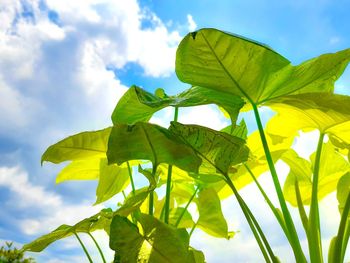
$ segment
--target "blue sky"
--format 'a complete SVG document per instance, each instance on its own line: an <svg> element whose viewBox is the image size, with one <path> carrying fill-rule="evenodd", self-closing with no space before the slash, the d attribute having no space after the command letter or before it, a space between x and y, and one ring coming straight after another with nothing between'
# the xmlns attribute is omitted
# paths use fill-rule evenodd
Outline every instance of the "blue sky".
<svg viewBox="0 0 350 263"><path fill-rule="evenodd" d="M267 44L296 64L312 57L350 47L350 0L270 1L257 0L251 1L182 1L91 0L85 1L45 0L2 0L0 4L0 212L0 240L13 240L19 244L23 244L63 223L73 223L100 210L102 206L90 206L94 203L96 182L66 183L55 185L55 176L62 166L46 164L40 167L40 155L51 144L67 136L81 131L99 129L110 125L110 115L117 101L130 85L135 84L152 91L161 86L171 95L189 86L178 81L174 73L174 66L176 46L187 32L204 27L214 27L248 37ZM201 231L195 232L193 245L205 251L208 262L233 262L232 255L238 255L234 262L256 262L261 259L254 241L233 199L229 199L224 202L231 228L240 232L235 238L229 241L208 238ZM32 254L41 262L77 262L85 260L79 247L74 238L54 244L42 254ZM214 107L201 107L180 112L180 121L189 123L194 122L215 127L224 126L227 122ZM262 218L264 228L271 232L274 244L287 263L291 258L284 239L275 227L274 219ZM349 94L347 88L350 84L350 70L348 69L337 83L337 92ZM337 214L334 196L323 203L323 212ZM162 111L153 121L165 125L172 112ZM336 215L325 235L329 239L333 234L337 219ZM251 202L254 189L249 187L242 192ZM264 203L255 203L252 208L264 214ZM300 147L300 151L310 152L308 147Z"/></svg>

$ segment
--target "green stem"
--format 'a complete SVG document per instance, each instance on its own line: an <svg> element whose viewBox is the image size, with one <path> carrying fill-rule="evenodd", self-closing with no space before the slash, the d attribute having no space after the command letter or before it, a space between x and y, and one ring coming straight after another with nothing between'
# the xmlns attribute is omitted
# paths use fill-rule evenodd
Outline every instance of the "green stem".
<svg viewBox="0 0 350 263"><path fill-rule="evenodd" d="M308 218L306 214L302 200L300 191L299 184L296 178L295 180L295 191L297 202L299 214L302 222L302 224L306 233L307 236L308 234Z"/></svg>
<svg viewBox="0 0 350 263"><path fill-rule="evenodd" d="M320 162L324 137L324 133L321 132L319 138L316 153L315 161L314 166L312 186L312 193L311 200L309 217L308 232L309 238L308 238L310 257L311 262L319 263L323 262L322 248L320 228L320 223L318 201L318 184L319 178Z"/></svg>
<svg viewBox="0 0 350 263"><path fill-rule="evenodd" d="M257 186L264 198L274 215L279 223L281 227L288 239L289 241L289 233L287 229L286 228L284 220L280 213L275 207L258 181L251 170L246 164L247 163L243 163L249 174L250 174Z"/></svg>
<svg viewBox="0 0 350 263"><path fill-rule="evenodd" d="M191 236L195 229L198 223L198 220L193 226L190 231L189 236L190 239L191 237Z"/></svg>
<svg viewBox="0 0 350 263"><path fill-rule="evenodd" d="M349 218L346 224L345 231L343 232L345 232L343 240L341 255L341 259L343 263L345 255L345 254L347 247L350 235L350 231Z"/></svg>
<svg viewBox="0 0 350 263"><path fill-rule="evenodd" d="M135 194L135 187L133 178L132 174L132 170L130 166L129 162L127 162L128 171L131 184L132 188L132 192L134 196Z"/></svg>
<svg viewBox="0 0 350 263"><path fill-rule="evenodd" d="M86 233L91 237L91 238L95 244L101 256L103 263L106 263L106 261L103 253L98 243L91 233L89 232Z"/></svg>
<svg viewBox="0 0 350 263"><path fill-rule="evenodd" d="M266 250L267 249L269 253L272 260L276 258L274 255L270 246L262 231L261 230L260 236L258 232L257 233L258 228L260 231L261 229L256 220L252 220L253 216L248 207L238 192L232 181L229 177L229 176L225 175L226 181L228 185L232 190L237 200L246 219L257 242L266 262L271 262ZM265 244L265 248L262 240L262 238ZM255 226L258 225L258 227Z"/></svg>
<svg viewBox="0 0 350 263"><path fill-rule="evenodd" d="M77 233L74 233L75 237L76 237L85 253L85 254L87 257L90 263L94 263L93 262L90 255L89 254L86 248L80 238Z"/></svg>
<svg viewBox="0 0 350 263"><path fill-rule="evenodd" d="M150 190L149 197L149 215L153 216L154 200L154 190L152 190L151 192ZM158 166L157 164L153 164L152 171L152 177L154 178L156 174L157 166Z"/></svg>
<svg viewBox="0 0 350 263"><path fill-rule="evenodd" d="M335 243L334 256L333 255L334 261L332 262L343 262L346 248L349 236L348 216L350 211L350 191L347 197L343 212L342 213L341 220L339 226L337 235ZM347 233L344 235L345 231Z"/></svg>
<svg viewBox="0 0 350 263"><path fill-rule="evenodd" d="M277 174L272 157L270 152L262 123L260 117L258 109L256 105L252 104L253 109L259 132L265 154L271 174L277 195L281 208L289 235L290 239L289 238L295 257L295 258L298 263L307 262L304 254L302 250L296 229L284 198L282 190Z"/></svg>
<svg viewBox="0 0 350 263"><path fill-rule="evenodd" d="M171 183L172 171L172 165L169 165L168 167L168 171L166 188L165 205L164 217L164 221L167 225L169 222L170 202ZM174 114L174 122L177 122L178 116L178 107L175 107Z"/></svg>
<svg viewBox="0 0 350 263"><path fill-rule="evenodd" d="M168 165L168 171L167 180L166 189L165 204L164 217L164 221L167 225L169 223L169 219L170 205L170 197L171 185L172 169L172 165Z"/></svg>
<svg viewBox="0 0 350 263"><path fill-rule="evenodd" d="M181 214L178 218L175 224L175 227L179 227L178 226L182 219L187 209L195 196L199 189L199 186L197 186L194 193L193 194L189 200L184 208L184 209Z"/></svg>

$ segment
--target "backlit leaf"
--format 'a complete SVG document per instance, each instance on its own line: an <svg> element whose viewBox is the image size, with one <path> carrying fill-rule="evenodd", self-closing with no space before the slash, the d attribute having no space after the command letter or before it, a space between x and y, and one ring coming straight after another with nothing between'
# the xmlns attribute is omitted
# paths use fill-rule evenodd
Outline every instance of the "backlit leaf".
<svg viewBox="0 0 350 263"><path fill-rule="evenodd" d="M107 159L101 159L100 164L99 182L96 191L96 196L97 198L95 204L98 204L104 202L123 190L129 183L129 179L128 168L124 166L124 167L113 164L109 165L108 166Z"/></svg>
<svg viewBox="0 0 350 263"><path fill-rule="evenodd" d="M114 126L109 139L107 155L109 163L118 163L119 165L129 160L149 160L156 166L161 163L165 163L175 165L184 170L197 172L201 162L200 158L196 155L192 148L184 144L166 129L157 125L146 123L138 123L132 126L120 124Z"/></svg>
<svg viewBox="0 0 350 263"><path fill-rule="evenodd" d="M298 180L302 200L305 205L309 205L311 200L312 186L312 175L313 165L315 157L315 152L310 157L311 163L297 155L294 151L290 150L283 155L282 159L290 166L291 170L286 180L283 191L285 197L292 205L296 206L297 204L295 193L295 180ZM320 166L318 186L318 198L320 200L330 193L336 190L339 179L350 170L350 165L339 153L335 151L334 146L329 142L324 144L323 144L320 162Z"/></svg>
<svg viewBox="0 0 350 263"><path fill-rule="evenodd" d="M347 197L348 197L350 190L350 174L349 172L342 176L338 182L337 189L337 197L339 205L338 205L340 213L341 214L343 212Z"/></svg>
<svg viewBox="0 0 350 263"><path fill-rule="evenodd" d="M88 218L84 219L73 226L67 225L62 225L50 233L42 236L28 244L24 245L22 249L25 251L39 252L43 250L52 243L58 240L65 238L74 234L75 233L83 232L84 233L92 232L99 229L105 229L109 234L109 226L111 222L113 213L111 209L104 209L95 215Z"/></svg>
<svg viewBox="0 0 350 263"><path fill-rule="evenodd" d="M217 194L213 188L207 188L200 191L198 195L197 205L199 213L199 218L197 224L197 226L207 233L213 236L218 237L228 238L228 228L227 223L222 213L221 208L221 203L219 198Z"/></svg>
<svg viewBox="0 0 350 263"><path fill-rule="evenodd" d="M246 98L250 102L258 105L275 98L286 95L313 92L328 92L333 91L333 84L340 76L350 60L350 48L333 54L326 54L307 61L297 66L292 66L289 61L265 45L239 36L213 29L203 29L189 34L181 41L176 56L176 73L180 80L187 83L227 92Z"/></svg>
<svg viewBox="0 0 350 263"><path fill-rule="evenodd" d="M92 180L97 179L99 178L100 170L100 162L101 158L86 158L88 159L77 160L73 161L65 167L60 171L56 178L56 183L59 183L70 180Z"/></svg>
<svg viewBox="0 0 350 263"><path fill-rule="evenodd" d="M54 163L59 163L64 161L73 160L79 160L91 157L106 157L107 146L108 138L111 132L111 128L107 128L102 130L96 131L83 132L66 138L51 146L46 150L42 157L41 162L48 161Z"/></svg>

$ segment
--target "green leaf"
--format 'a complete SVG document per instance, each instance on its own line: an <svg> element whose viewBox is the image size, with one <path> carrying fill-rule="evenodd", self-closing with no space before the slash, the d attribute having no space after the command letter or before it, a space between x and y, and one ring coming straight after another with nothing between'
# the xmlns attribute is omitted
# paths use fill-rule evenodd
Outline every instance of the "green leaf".
<svg viewBox="0 0 350 263"><path fill-rule="evenodd" d="M203 252L192 248L190 248L189 253L190 251L191 262L196 263L205 263L205 258Z"/></svg>
<svg viewBox="0 0 350 263"><path fill-rule="evenodd" d="M187 209L180 207L176 207L178 208L173 209L170 211L169 220L169 224L172 225L176 226L175 225L180 216L183 214L183 215L179 224L177 227L180 228L191 228L195 224L190 213Z"/></svg>
<svg viewBox="0 0 350 263"><path fill-rule="evenodd" d="M129 176L127 167L118 166L114 164L108 165L107 159L101 159L100 164L100 169L99 180L98 185L96 191L96 195L97 199L96 200L95 205L103 202L111 198L118 193L125 189L129 182Z"/></svg>
<svg viewBox="0 0 350 263"><path fill-rule="evenodd" d="M193 262L190 257L189 248L189 237L186 231L187 230L174 228L160 221L149 215L141 214L139 220L142 231L140 231L138 227L130 222L127 218L118 215L114 216L111 225L110 244L110 248L116 251L116 255L118 255L120 262L126 263L143 262L161 263L164 262L174 263L181 262Z"/></svg>
<svg viewBox="0 0 350 263"><path fill-rule="evenodd" d="M291 95L279 100L280 101L272 101L270 107L278 113L278 114L269 121L267 125L267 131L272 134L290 136L295 136L298 130L302 130L306 131L316 129L327 134L331 137L335 137L339 141L347 143L345 144L350 144L350 96L326 93L311 93L313 94Z"/></svg>
<svg viewBox="0 0 350 263"><path fill-rule="evenodd" d="M216 90L228 92L245 98L251 103L258 105L275 98L291 94L315 92L330 92L334 89L333 84L340 76L346 67L350 59L350 48L333 54L326 54L307 61L297 66L292 66L289 61L265 45L247 39L240 36L227 33L214 29L203 29L189 34L181 41L176 56L176 73L180 80L189 84L201 86Z"/></svg>
<svg viewBox="0 0 350 263"><path fill-rule="evenodd" d="M207 233L213 236L218 237L225 238L229 238L228 228L227 223L222 213L220 200L217 194L213 188L207 188L200 191L198 195L197 204L198 209L199 213L199 218L197 224L197 226Z"/></svg>
<svg viewBox="0 0 350 263"><path fill-rule="evenodd" d="M221 130L223 132L225 132L232 135L233 136L240 138L244 140L246 140L247 139L248 131L246 124L244 120L245 119L242 119L239 125L235 125L234 128L232 125L228 126Z"/></svg>
<svg viewBox="0 0 350 263"><path fill-rule="evenodd" d="M49 147L45 152L42 157L41 162L48 161L54 163L59 163L64 161L73 160L79 160L92 157L99 157L103 158L106 157L107 146L108 138L111 132L111 128L106 128L106 129L95 131L84 132L68 137Z"/></svg>
<svg viewBox="0 0 350 263"><path fill-rule="evenodd" d="M311 164L306 160L298 156L293 150L290 150L284 154L281 159L289 165L291 170L286 180L283 191L285 197L292 205L296 206L297 204L295 193L295 180L298 180L298 182L302 199L304 205L309 205L311 200L312 184L312 173L315 156L315 152L311 156ZM323 145L321 154L319 178L318 193L318 199L320 200L336 189L339 179L350 170L350 165L339 153L335 151L334 146L329 142Z"/></svg>
<svg viewBox="0 0 350 263"><path fill-rule="evenodd" d="M58 240L65 238L74 234L75 233L83 232L84 233L92 232L99 229L105 229L109 234L109 226L111 222L112 217L112 213L113 213L111 209L104 209L95 215L88 218L84 219L73 226L67 225L62 225L50 233L42 236L28 244L24 245L22 249L25 251L39 252L43 250L52 243Z"/></svg>
<svg viewBox="0 0 350 263"><path fill-rule="evenodd" d="M59 183L70 180L90 180L99 179L100 169L99 167L101 158L97 157L98 158L90 158L79 160L75 160L70 163L60 171L56 178L56 183Z"/></svg>
<svg viewBox="0 0 350 263"><path fill-rule="evenodd" d="M119 124L133 124L137 122L147 122L152 116L156 112L166 107L172 106L175 107L186 107L210 104L216 104L226 110L230 116L232 123L235 123L240 109L244 103L240 97L224 92L216 92L207 88L197 87L193 87L175 96L165 96L167 95L159 96L159 90L158 94L154 95L136 86L131 86L119 101L112 115L112 120L114 125Z"/></svg>
<svg viewBox="0 0 350 263"><path fill-rule="evenodd" d="M149 160L156 166L161 163L165 163L173 165L187 171L197 172L201 162L200 158L196 155L193 149L184 144L166 129L157 125L146 123L137 123L131 126L121 124L115 125L112 129L108 144L108 148L107 155L109 163L118 163L119 165L124 162L130 160Z"/></svg>
<svg viewBox="0 0 350 263"><path fill-rule="evenodd" d="M346 200L350 191L350 174L349 172L342 176L338 182L337 189L337 197L339 204L339 209L341 215L344 208Z"/></svg>
<svg viewBox="0 0 350 263"><path fill-rule="evenodd" d="M256 131L247 136L247 145L250 150L249 159L245 163L250 169L253 173L256 178L265 172L267 172L269 169L260 136L258 131ZM286 150L290 149L293 142L293 138L284 137L270 134L266 132L266 137L270 150L272 157L274 162L276 162ZM234 167L236 170L230 169L229 175L234 184L237 189L241 189L254 181L252 177L247 170L244 165L238 165ZM221 183L214 186L218 193L220 198L223 199L228 197L232 195L232 190L227 184Z"/></svg>
<svg viewBox="0 0 350 263"><path fill-rule="evenodd" d="M249 150L245 145L245 141L239 138L235 137L223 132L221 132L197 125L184 125L177 122L172 122L169 130L178 136L188 145L194 149L196 153L200 155L202 159L202 164L199 170L199 173L215 173L217 172L225 174L227 173L230 166L236 164L246 161L248 157Z"/></svg>
<svg viewBox="0 0 350 263"><path fill-rule="evenodd" d="M139 189L135 191L135 194L131 192L124 201L123 205L114 213L121 215L122 216L127 216L131 214L133 212L139 209L141 205L142 205L147 198L149 194L153 189L148 187L144 187Z"/></svg>

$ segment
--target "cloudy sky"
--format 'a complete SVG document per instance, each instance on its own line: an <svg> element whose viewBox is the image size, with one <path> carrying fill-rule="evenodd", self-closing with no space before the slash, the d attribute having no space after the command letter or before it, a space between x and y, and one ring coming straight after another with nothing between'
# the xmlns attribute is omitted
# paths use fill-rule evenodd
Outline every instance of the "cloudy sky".
<svg viewBox="0 0 350 263"><path fill-rule="evenodd" d="M213 27L243 35L267 44L296 64L312 57L350 47L350 0L312 0L308 1L294 0L213 1L137 0L0 0L0 235L0 240L12 240L20 245L65 223L71 224L100 210L102 206L94 206L96 182L66 183L55 185L55 176L62 166L46 164L40 167L40 156L48 146L69 135L86 130L100 129L110 125L110 115L117 101L130 85L135 84L152 91L162 86L170 95L189 87L178 81L174 73L175 52L178 43L187 32L204 27ZM234 200L229 198L223 203L231 230L241 231L230 241L209 238L200 231L194 233L192 245L204 251L208 262L249 262L261 262L261 256L255 243ZM41 262L85 262L84 256L75 239L67 239L51 246L42 254L31 254ZM201 107L180 112L180 122L205 124L218 129L228 123L214 107ZM284 262L292 262L291 254L274 220L263 216L262 224ZM322 204L323 214L333 214L324 233L325 242L334 235L338 219L334 196L330 196ZM258 214L263 215L266 208L263 203L255 202L255 188L249 187L242 192ZM349 94L350 74L349 68L337 83L337 92ZM312 142L306 147L300 142L294 146L305 155L309 154L315 136L306 136ZM152 120L165 126L172 112L164 111ZM282 174L288 170L283 164L279 164ZM96 233L98 240L105 240L102 233ZM268 177L263 177L263 183L269 184Z"/></svg>

